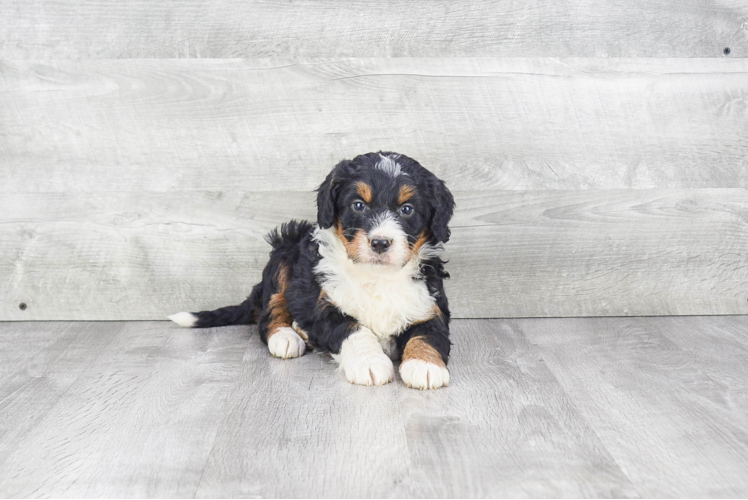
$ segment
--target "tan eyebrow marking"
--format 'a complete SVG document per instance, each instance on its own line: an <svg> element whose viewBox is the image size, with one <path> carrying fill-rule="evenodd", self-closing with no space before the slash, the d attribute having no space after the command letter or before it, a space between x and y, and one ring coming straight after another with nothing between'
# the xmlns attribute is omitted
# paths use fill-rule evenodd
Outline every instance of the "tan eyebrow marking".
<svg viewBox="0 0 748 500"><path fill-rule="evenodd" d="M371 203L372 198L372 194L371 187L367 183L363 182L358 182L356 185L357 192L366 203Z"/></svg>
<svg viewBox="0 0 748 500"><path fill-rule="evenodd" d="M400 188L398 200L398 204L402 204L406 202L414 196L415 192L415 187L408 185L402 185Z"/></svg>

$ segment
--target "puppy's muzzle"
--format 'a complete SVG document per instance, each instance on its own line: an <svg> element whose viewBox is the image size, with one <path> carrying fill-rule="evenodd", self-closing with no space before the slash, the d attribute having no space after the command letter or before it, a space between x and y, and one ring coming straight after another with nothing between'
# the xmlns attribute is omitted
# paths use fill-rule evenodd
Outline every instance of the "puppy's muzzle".
<svg viewBox="0 0 748 500"><path fill-rule="evenodd" d="M391 246L392 240L388 239L376 238L371 240L370 241L370 245L373 251L379 254L386 252Z"/></svg>

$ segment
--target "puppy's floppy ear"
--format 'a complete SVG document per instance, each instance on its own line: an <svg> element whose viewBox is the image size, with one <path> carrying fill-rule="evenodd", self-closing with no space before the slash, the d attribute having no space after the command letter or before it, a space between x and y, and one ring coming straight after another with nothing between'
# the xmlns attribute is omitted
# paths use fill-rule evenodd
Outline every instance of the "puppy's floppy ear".
<svg viewBox="0 0 748 500"><path fill-rule="evenodd" d="M351 163L349 160L344 160L335 167L317 189L317 222L320 228L326 229L332 226L335 220L336 212L336 205L337 197L341 180L340 181L339 175L346 166Z"/></svg>
<svg viewBox="0 0 748 500"><path fill-rule="evenodd" d="M450 239L451 232L448 226L450 220L453 214L455 204L453 196L442 180L434 178L432 184L433 194L432 203L433 213L430 226L433 234L438 241L446 243Z"/></svg>

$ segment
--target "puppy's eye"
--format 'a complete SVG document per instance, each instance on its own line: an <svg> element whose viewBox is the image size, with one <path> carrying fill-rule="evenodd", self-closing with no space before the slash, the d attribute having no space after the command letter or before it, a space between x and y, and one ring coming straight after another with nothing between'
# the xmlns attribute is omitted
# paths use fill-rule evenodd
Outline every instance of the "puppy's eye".
<svg viewBox="0 0 748 500"><path fill-rule="evenodd" d="M400 210L401 215L405 216L409 216L413 213L414 209L411 205L404 205L400 208L399 212Z"/></svg>
<svg viewBox="0 0 748 500"><path fill-rule="evenodd" d="M363 202L359 201L355 201L352 206L355 211L359 211L360 212L365 210L366 206Z"/></svg>

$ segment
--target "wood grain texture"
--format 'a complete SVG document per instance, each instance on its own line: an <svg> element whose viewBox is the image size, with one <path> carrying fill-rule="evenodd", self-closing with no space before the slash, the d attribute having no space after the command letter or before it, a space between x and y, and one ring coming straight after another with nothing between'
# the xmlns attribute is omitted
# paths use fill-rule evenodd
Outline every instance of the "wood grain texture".
<svg viewBox="0 0 748 500"><path fill-rule="evenodd" d="M98 361L99 356L123 327L121 323L94 324L90 323L19 323L14 325L0 324L0 408L0 470L5 469L4 463L18 444L29 437L35 427L51 410L79 379L87 368Z"/></svg>
<svg viewBox="0 0 748 500"><path fill-rule="evenodd" d="M745 132L748 121L748 59L547 59L405 58L401 59L340 59L0 61L0 192L68 192L204 190L307 191L315 188L338 160L369 151L393 150L415 157L456 190L618 189L748 187L748 143Z"/></svg>
<svg viewBox="0 0 748 500"><path fill-rule="evenodd" d="M454 317L614 316L748 313L748 268L745 264L745 250L748 246L748 192L743 189L661 190L502 192L457 192L458 209L452 224L453 234L445 255L452 278L446 284ZM261 275L270 248L263 238L268 231L293 217L315 218L313 193L240 193L236 192L142 193L119 192L94 194L40 193L5 195L8 208L0 213L0 275L5 279L0 291L0 318L7 320L73 319L78 320L159 319L180 310L202 310L241 302Z"/></svg>
<svg viewBox="0 0 748 500"><path fill-rule="evenodd" d="M311 496L316 497L380 498L393 496L391 492L408 478L410 462L403 420L397 407L403 385L391 384L384 387L363 387L349 384L326 354L310 353L297 364L271 357L258 337L254 336L242 366L242 373L230 397L227 409L206 466L196 498L216 498L226 496L296 498Z"/></svg>
<svg viewBox="0 0 748 500"><path fill-rule="evenodd" d="M708 377L723 387L723 396L727 405L748 416L748 343L748 316L723 316L710 321L706 318L694 318L693 322L685 318L673 318L673 322L662 318L652 320L660 333L690 356L690 360Z"/></svg>
<svg viewBox="0 0 748 500"><path fill-rule="evenodd" d="M431 392L407 389L399 379L384 387L361 387L348 384L326 355L311 353L295 360L273 359L250 326L185 331L168 322L92 323L0 323L0 395L2 430L0 434L0 497L389 497L411 498L434 497L745 497L748 493L748 444L745 388L746 316L735 317L460 320L454 321L450 387ZM21 375L34 379L18 387Z"/></svg>
<svg viewBox="0 0 748 500"><path fill-rule="evenodd" d="M122 495L132 497L192 497L197 487L229 392L234 384L250 332L241 328L193 332L165 328L163 324L132 322L108 337L109 342L98 358L91 360L79 349L77 361L84 368L74 384L56 401L42 391L26 390L41 401L26 405L27 410L44 409L29 426L25 421L29 414L15 414L9 424L30 427L23 439L4 459L0 474L0 495L11 497L98 497ZM53 362L47 376L51 385L77 372L77 367ZM0 337L12 344L16 325L1 324ZM82 324L105 337L109 323ZM44 323L37 323L37 328L44 329ZM61 344L67 340L63 337L56 341Z"/></svg>
<svg viewBox="0 0 748 500"><path fill-rule="evenodd" d="M450 361L450 388L425 394L405 391L400 402L412 464L408 488L399 491L399 496L407 498L549 498L572 497L621 498L639 497L636 490L609 454L572 400L567 397L543 361L537 348L529 342L520 329L505 321L462 320L453 322L451 338L453 345Z"/></svg>
<svg viewBox="0 0 748 500"><path fill-rule="evenodd" d="M732 396L745 391L744 383L733 385L716 380L703 370L714 370L722 360L697 359L681 349L661 332L660 326L683 324L683 320L671 323L659 319L651 322L649 318L609 319L598 318L581 320L527 320L518 324L531 343L537 345L545 363L594 429L606 448L643 497L742 497L748 489L748 417L743 404L736 404ZM712 334L704 331L712 328L712 322L696 323L699 333L690 333L705 342ZM740 328L734 334L742 336L741 349L745 351L745 318L736 319L731 324ZM714 344L722 356L730 358L733 341ZM718 319L714 322L724 328L725 321Z"/></svg>
<svg viewBox="0 0 748 500"><path fill-rule="evenodd" d="M477 1L465 4L446 1L375 2L336 0L320 0L300 2L218 1L208 4L193 0L172 0L154 3L138 0L111 2L92 0L70 3L47 0L6 0L0 3L0 58L194 58L291 56L295 57L380 56L460 56L721 57L723 46L733 47L732 56L745 57L748 39L744 22L746 3L734 0L667 2L593 0L546 2Z"/></svg>
<svg viewBox="0 0 748 500"><path fill-rule="evenodd" d="M461 317L606 316L630 316L748 313L747 272L743 249L748 248L747 218L748 194L747 190L624 190L620 191L471 193L461 198L459 210L466 219L457 220L449 252L454 264L454 287L465 276L464 286L450 291L450 303Z"/></svg>

